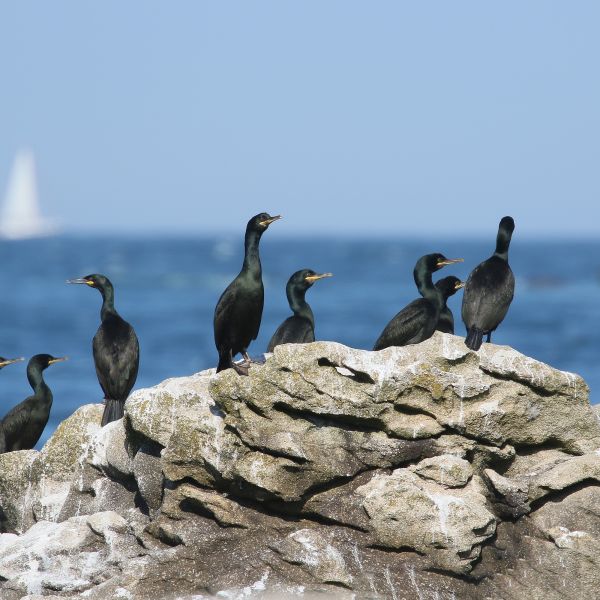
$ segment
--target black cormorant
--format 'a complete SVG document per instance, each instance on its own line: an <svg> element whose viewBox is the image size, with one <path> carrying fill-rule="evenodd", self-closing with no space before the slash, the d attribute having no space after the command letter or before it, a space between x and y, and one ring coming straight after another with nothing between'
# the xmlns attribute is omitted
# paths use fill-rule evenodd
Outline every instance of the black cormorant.
<svg viewBox="0 0 600 600"><path fill-rule="evenodd" d="M47 423L53 399L52 392L43 379L43 371L51 364L66 360L66 357L56 358L48 354L38 354L31 358L27 367L27 376L34 393L9 411L0 422L0 453L18 450L32 449L40 438Z"/></svg>
<svg viewBox="0 0 600 600"><path fill-rule="evenodd" d="M450 309L447 305L448 298L456 293L460 289L464 287L465 283L455 276L450 276L440 280L435 283L436 288L438 288L442 294L444 303L440 313L436 330L441 332L454 334L454 320L453 315Z"/></svg>
<svg viewBox="0 0 600 600"><path fill-rule="evenodd" d="M93 339L93 354L97 376L101 387L104 393L105 405L102 421L102 427L108 423L122 418L124 413L124 404L136 380L139 366L139 343L133 327L118 314L114 305L114 289L108 278L99 274L92 274L81 278L68 280L68 283L79 284L84 284L99 290L102 295L103 301L101 312L101 323Z"/></svg>
<svg viewBox="0 0 600 600"><path fill-rule="evenodd" d="M318 274L308 268L295 272L289 279L286 286L286 293L290 308L294 314L281 323L272 337L268 345L268 352L272 352L276 345L288 343L306 343L315 341L314 330L314 316L311 308L305 300L306 291L319 279L331 277L331 273Z"/></svg>
<svg viewBox="0 0 600 600"><path fill-rule="evenodd" d="M280 216L271 216L266 213L261 213L248 220L245 236L245 256L241 271L225 290L217 302L214 314L214 338L219 357L216 373L232 366L239 374L247 374L247 367L251 362L246 350L252 341L257 338L260 326L264 301L264 291L259 253L259 243L262 235L271 223L281 218ZM234 364L232 357L241 352L246 362L246 367Z"/></svg>
<svg viewBox="0 0 600 600"><path fill-rule="evenodd" d="M401 346L419 343L431 337L437 325L440 312L444 303L440 290L435 287L432 280L432 273L446 265L462 261L464 259L448 259L442 254L436 253L423 256L417 261L413 273L415 282L419 291L423 297L413 301L398 313L386 326L374 345L374 350L379 350L392 346Z"/></svg>
<svg viewBox="0 0 600 600"><path fill-rule="evenodd" d="M489 258L481 263L470 273L465 286L462 305L462 319L467 329L465 343L471 350L478 350L482 343L483 335L487 335L487 342L491 342L491 332L495 330L504 318L508 310L514 294L514 276L508 262L508 250L515 225L512 217L508 216L501 219L499 226L495 253Z"/></svg>

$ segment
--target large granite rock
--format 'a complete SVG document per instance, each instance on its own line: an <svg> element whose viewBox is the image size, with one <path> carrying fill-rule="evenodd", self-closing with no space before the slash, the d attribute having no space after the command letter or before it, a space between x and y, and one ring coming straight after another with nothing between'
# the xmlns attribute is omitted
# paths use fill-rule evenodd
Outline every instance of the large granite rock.
<svg viewBox="0 0 600 600"><path fill-rule="evenodd" d="M485 344L477 354L468 350L460 338L438 333L420 345L368 353L333 343L279 346L263 365L253 365L247 378L229 370L217 375L211 370L135 392L127 401L125 419L99 429L100 407L85 407L60 426L42 452L19 452L0 456L0 497L6 534L0 535L0 595L10 600L26 596L108 598L309 597L335 594L342 598L503 598L507 600L593 597L600 585L600 422L589 404L587 386L579 376L555 370L506 347Z"/></svg>
<svg viewBox="0 0 600 600"><path fill-rule="evenodd" d="M94 443L95 436L99 432L103 406L95 404L83 406L59 425L53 436L49 439L40 452L33 450L17 451L0 455L0 504L3 514L0 524L0 531L21 533L39 520L56 520L69 491L77 463L81 463L88 447Z"/></svg>

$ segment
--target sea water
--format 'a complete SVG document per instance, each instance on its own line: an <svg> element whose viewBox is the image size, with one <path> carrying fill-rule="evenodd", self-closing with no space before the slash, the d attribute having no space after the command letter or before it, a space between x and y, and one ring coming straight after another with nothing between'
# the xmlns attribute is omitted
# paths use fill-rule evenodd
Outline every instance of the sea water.
<svg viewBox="0 0 600 600"><path fill-rule="evenodd" d="M217 357L213 337L213 311L220 294L240 270L243 254L242 236L231 235L218 237L65 237L0 243L2 262L0 266L0 356L11 357L47 353L58 356L69 355L69 362L52 365L44 375L55 396L50 420L38 447L49 437L58 424L81 405L103 400L94 369L91 342L99 323L101 297L98 291L84 286L66 285L65 279L103 272L115 285L115 301L118 312L135 327L141 346L140 370L135 388L152 386L169 377L184 376L216 365ZM268 233L261 240L265 303L260 335L250 348L251 356L261 355L278 324L289 315L284 286L293 271L304 268L333 273L335 277L316 282L306 295L316 318L316 337L320 340L334 340L356 348L370 349L382 329L398 310L418 296L411 274L416 260L425 253L440 252L451 258L462 257L466 262L446 267L434 275L434 280L450 274L465 279L472 268L492 253L495 240L471 241L432 239L291 239ZM505 344L555 367L581 374L590 386L592 403L600 400L600 241L524 241L515 236L510 251L510 262L516 278L516 294L506 318L492 338L494 343ZM31 393L25 374L25 363L5 367L0 374L0 398L2 414ZM460 316L461 290L448 301L455 318L457 335L465 335Z"/></svg>

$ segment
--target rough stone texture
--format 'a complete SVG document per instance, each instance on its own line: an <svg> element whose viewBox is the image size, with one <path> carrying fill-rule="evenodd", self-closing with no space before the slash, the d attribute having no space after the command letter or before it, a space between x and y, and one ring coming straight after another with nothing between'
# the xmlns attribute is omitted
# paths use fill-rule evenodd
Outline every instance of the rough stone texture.
<svg viewBox="0 0 600 600"><path fill-rule="evenodd" d="M84 451L99 430L102 412L102 405L87 405L80 408L72 415L60 424L55 433L46 443L40 452L33 450L13 452L0 455L0 501L4 514L2 522L2 531L23 532L38 520L56 520L70 488L74 470Z"/></svg>
<svg viewBox="0 0 600 600"><path fill-rule="evenodd" d="M20 597L26 594L41 594L48 590L56 592L79 593L115 574L125 562L140 555L141 546L130 532L127 522L115 513L109 511L86 517L74 517L62 523L39 521L20 537L9 534L0 534L0 577L7 580L2 589L3 598Z"/></svg>
<svg viewBox="0 0 600 600"><path fill-rule="evenodd" d="M1 531L8 532L21 532L33 523L32 506L33 500L36 494L32 477L33 465L37 458L38 452L34 450L23 450L9 453L0 454L0 481Z"/></svg>
<svg viewBox="0 0 600 600"><path fill-rule="evenodd" d="M410 469L422 478L431 480L436 482L444 487L450 488L463 487L467 484L473 473L473 469L468 461L451 454L445 454L433 457L426 458Z"/></svg>
<svg viewBox="0 0 600 600"><path fill-rule="evenodd" d="M487 482L492 496L491 500L496 511L500 516L516 518L528 513L530 509L528 501L528 486L526 482L518 480L517 481L506 478L491 469L485 469L483 473L485 481Z"/></svg>
<svg viewBox="0 0 600 600"><path fill-rule="evenodd" d="M600 423L588 400L586 384L578 376L556 370L505 347L485 344L477 354L468 350L461 338L437 333L423 344L368 353L333 343L279 346L263 365L252 365L249 377L207 371L135 392L127 401L125 419L99 429L101 407L85 407L62 425L42 451L0 455L0 493L6 530L26 533L0 535L0 596L8 600L24 597L163 599L326 597L526 600L593 597L600 587Z"/></svg>
<svg viewBox="0 0 600 600"><path fill-rule="evenodd" d="M424 480L407 469L398 469L389 475L379 475L355 491L364 498L362 505L371 521L370 527L379 546L396 550L411 549L430 558L433 567L457 573L466 573L471 570L473 561L479 557L482 544L494 534L496 526L496 518L486 507L486 500L480 482L474 482L466 488L449 490L438 484Z"/></svg>

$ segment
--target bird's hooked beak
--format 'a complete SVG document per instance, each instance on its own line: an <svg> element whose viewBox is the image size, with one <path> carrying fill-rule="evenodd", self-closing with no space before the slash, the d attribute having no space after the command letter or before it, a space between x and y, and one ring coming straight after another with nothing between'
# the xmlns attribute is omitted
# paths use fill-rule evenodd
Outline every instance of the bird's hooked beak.
<svg viewBox="0 0 600 600"><path fill-rule="evenodd" d="M464 258L459 258L455 259L448 259L438 260L437 262L437 266L438 268L451 264L462 262L464 262Z"/></svg>
<svg viewBox="0 0 600 600"><path fill-rule="evenodd" d="M281 215L277 215L265 220L260 222L259 224L262 226L267 226L276 221L282 218L282 216Z"/></svg>
<svg viewBox="0 0 600 600"><path fill-rule="evenodd" d="M20 358L11 359L7 359L1 362L0 363L0 368L4 367L10 364L12 364L18 362L24 361L24 357L20 357Z"/></svg>
<svg viewBox="0 0 600 600"><path fill-rule="evenodd" d="M59 357L51 359L48 363L49 365L52 364L59 362L67 361L69 357L65 356L63 357Z"/></svg>
<svg viewBox="0 0 600 600"><path fill-rule="evenodd" d="M324 278L331 277L334 275L331 273L324 273L322 274L317 274L305 277L305 280L310 282L311 283L318 280Z"/></svg>
<svg viewBox="0 0 600 600"><path fill-rule="evenodd" d="M455 283L455 289L456 291L464 287L465 286L465 282L461 281L459 281Z"/></svg>
<svg viewBox="0 0 600 600"><path fill-rule="evenodd" d="M70 279L66 280L66 283L71 284L85 284L93 287L94 285L93 281L88 280L84 278L76 278L74 279Z"/></svg>

